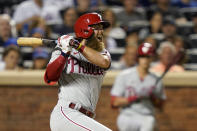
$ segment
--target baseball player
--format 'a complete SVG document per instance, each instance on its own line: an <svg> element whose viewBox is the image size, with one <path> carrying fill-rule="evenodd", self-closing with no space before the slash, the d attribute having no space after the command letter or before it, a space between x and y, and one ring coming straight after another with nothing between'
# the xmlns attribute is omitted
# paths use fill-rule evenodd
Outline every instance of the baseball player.
<svg viewBox="0 0 197 131"><path fill-rule="evenodd" d="M75 39L73 36L65 35L61 36L58 40L58 44L53 52L45 73L45 81L49 84L53 84L58 81L60 88L58 103L54 108L51 114L50 121L50 127L52 131L111 131L103 125L92 119L95 115L94 113L98 99L101 86L106 71L110 66L111 60L110 55L106 49L104 49L103 36L103 29L109 26L109 22L103 21L100 15L96 13L88 13L79 17L75 24L74 29L76 37Z"/></svg>
<svg viewBox="0 0 197 131"><path fill-rule="evenodd" d="M149 72L148 71L153 53L153 48L151 44L149 43L142 43L138 48L138 65L125 70L117 77L115 82L111 91L111 103L113 107L121 107L120 113L117 120L117 124L120 131L153 131L154 129L155 124L154 111L154 106L155 106L161 109L164 101L166 98L163 88L162 83L160 82L156 85L155 85L157 78L156 76Z"/></svg>

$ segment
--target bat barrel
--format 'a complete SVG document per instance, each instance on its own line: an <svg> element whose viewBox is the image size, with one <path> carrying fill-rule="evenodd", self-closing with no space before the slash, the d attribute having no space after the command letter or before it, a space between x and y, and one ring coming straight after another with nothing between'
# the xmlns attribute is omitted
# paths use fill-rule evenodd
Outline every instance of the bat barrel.
<svg viewBox="0 0 197 131"><path fill-rule="evenodd" d="M19 46L39 46L46 45L47 46L56 45L56 44L55 40L43 39L39 38L27 37L21 37L19 38L18 38L17 42Z"/></svg>
<svg viewBox="0 0 197 131"><path fill-rule="evenodd" d="M33 46L38 45L36 46L42 45L42 39L38 38L28 37L21 37L19 38L18 38L17 42L19 46Z"/></svg>

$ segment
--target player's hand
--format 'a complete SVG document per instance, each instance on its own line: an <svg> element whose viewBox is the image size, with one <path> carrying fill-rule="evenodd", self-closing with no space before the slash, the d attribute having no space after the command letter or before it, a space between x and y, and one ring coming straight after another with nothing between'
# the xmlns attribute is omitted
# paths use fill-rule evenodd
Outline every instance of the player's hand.
<svg viewBox="0 0 197 131"><path fill-rule="evenodd" d="M69 45L70 41L74 39L74 37L72 36L66 35L64 35L58 38L58 45L62 50L64 53L68 54L72 51L72 47Z"/></svg>
<svg viewBox="0 0 197 131"><path fill-rule="evenodd" d="M132 96L130 96L126 99L128 99L129 103L131 103L138 100L140 98L138 96L134 95Z"/></svg>
<svg viewBox="0 0 197 131"><path fill-rule="evenodd" d="M151 95L153 90L152 89L154 88L143 88L141 89L136 91L136 95L140 98L150 98Z"/></svg>
<svg viewBox="0 0 197 131"><path fill-rule="evenodd" d="M84 52L83 51L85 47L85 44L82 44L87 41L84 39L80 42L76 39L72 39L71 41L70 39L69 45L73 48L74 48L80 52Z"/></svg>

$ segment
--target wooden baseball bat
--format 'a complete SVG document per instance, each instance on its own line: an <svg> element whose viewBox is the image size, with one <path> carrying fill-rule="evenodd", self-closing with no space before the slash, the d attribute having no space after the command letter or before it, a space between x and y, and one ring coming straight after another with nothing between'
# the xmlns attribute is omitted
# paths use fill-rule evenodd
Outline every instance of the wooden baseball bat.
<svg viewBox="0 0 197 131"><path fill-rule="evenodd" d="M49 46L56 45L57 44L56 40L52 40L39 38L29 37L19 37L17 40L17 44L20 46L40 46L44 45L45 46Z"/></svg>

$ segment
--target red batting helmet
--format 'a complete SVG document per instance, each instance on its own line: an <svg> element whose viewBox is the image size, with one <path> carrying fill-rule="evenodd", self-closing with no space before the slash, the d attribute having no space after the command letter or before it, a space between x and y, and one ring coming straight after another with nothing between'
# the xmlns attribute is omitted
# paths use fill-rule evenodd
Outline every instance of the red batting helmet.
<svg viewBox="0 0 197 131"><path fill-rule="evenodd" d="M138 56L150 56L154 55L154 50L152 44L148 43L145 43L141 44L138 48Z"/></svg>
<svg viewBox="0 0 197 131"><path fill-rule="evenodd" d="M76 22L74 26L74 28L75 34L77 38L85 38L85 39L90 37L93 33L94 32L91 26L92 25L99 24L100 22L103 26L103 28L106 28L110 26L109 22L105 21L103 21L101 15L97 13L89 13L85 14L79 17Z"/></svg>

